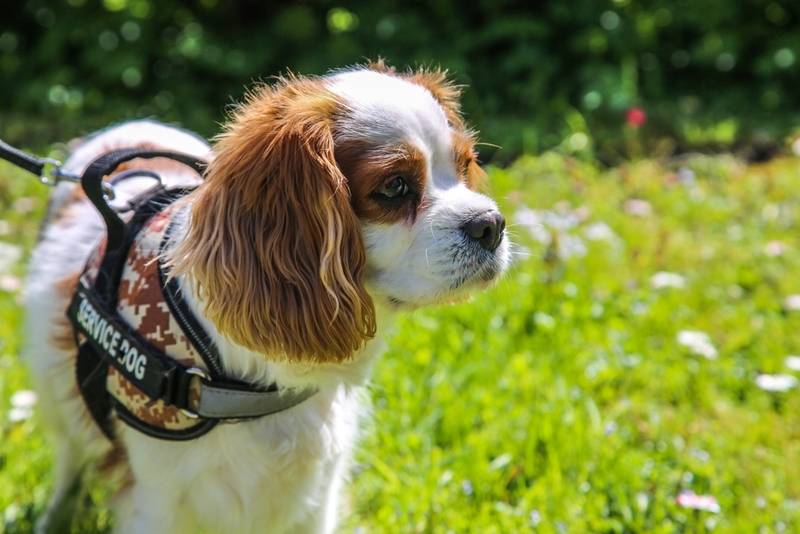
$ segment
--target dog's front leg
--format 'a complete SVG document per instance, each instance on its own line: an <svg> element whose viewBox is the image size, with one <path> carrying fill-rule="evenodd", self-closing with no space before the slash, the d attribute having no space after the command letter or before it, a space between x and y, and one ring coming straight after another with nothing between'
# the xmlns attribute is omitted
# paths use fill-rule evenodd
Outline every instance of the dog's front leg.
<svg viewBox="0 0 800 534"><path fill-rule="evenodd" d="M73 445L63 436L63 441L57 442L55 449L55 467L54 476L55 480L53 492L45 512L37 521L36 530L37 534L56 534L69 531L71 523L77 509L79 497L82 493L82 470L80 461Z"/></svg>
<svg viewBox="0 0 800 534"><path fill-rule="evenodd" d="M155 487L150 487L137 483L115 499L115 532L122 534L178 534L194 532L191 521L181 504L180 499L175 496L164 493L163 488Z"/></svg>
<svg viewBox="0 0 800 534"><path fill-rule="evenodd" d="M326 487L322 488L318 507L311 508L305 518L286 532L309 534L331 534L336 531L340 518L346 514L347 502L344 486L351 464L350 453L338 458L330 467L328 482Z"/></svg>

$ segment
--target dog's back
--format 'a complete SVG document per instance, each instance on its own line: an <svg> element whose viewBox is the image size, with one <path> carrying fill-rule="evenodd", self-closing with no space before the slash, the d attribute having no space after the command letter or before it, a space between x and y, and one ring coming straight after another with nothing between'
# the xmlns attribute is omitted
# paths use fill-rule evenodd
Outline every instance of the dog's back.
<svg viewBox="0 0 800 534"><path fill-rule="evenodd" d="M76 347L70 325L65 314L74 287L87 259L105 232L104 222L76 183L61 182L54 191L48 205L48 215L31 258L24 300L26 311L26 359L43 408L41 412L44 423L54 437L57 471L53 498L45 522L49 521L49 530L57 529L70 504L71 492L81 469L90 459L104 454L109 447L107 440L103 439L86 409L76 387L75 376ZM210 145L191 133L152 121L135 121L121 124L99 132L79 142L63 167L66 172L80 175L93 160L109 151L126 148L161 149L185 153L201 158L210 157ZM148 167L157 169L164 183L169 186L196 183L198 178L194 172L174 162L156 160L147 162ZM120 205L154 184L152 179L136 178L119 183L115 188L114 203ZM140 165L139 159L120 166L120 171Z"/></svg>

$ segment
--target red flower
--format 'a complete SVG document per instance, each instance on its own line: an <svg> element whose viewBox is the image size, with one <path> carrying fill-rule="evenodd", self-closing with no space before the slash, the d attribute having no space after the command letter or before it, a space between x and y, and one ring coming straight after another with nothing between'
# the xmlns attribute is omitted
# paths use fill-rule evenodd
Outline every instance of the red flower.
<svg viewBox="0 0 800 534"><path fill-rule="evenodd" d="M644 125L647 121L647 116L645 111L641 108L637 107L634 107L629 109L626 113L626 123L632 127L638 128Z"/></svg>

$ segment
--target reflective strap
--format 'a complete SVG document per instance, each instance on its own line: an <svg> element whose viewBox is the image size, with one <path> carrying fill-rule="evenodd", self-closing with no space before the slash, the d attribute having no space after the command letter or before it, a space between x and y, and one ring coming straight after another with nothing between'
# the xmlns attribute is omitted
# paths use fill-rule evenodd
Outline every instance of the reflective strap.
<svg viewBox="0 0 800 534"><path fill-rule="evenodd" d="M265 391L241 390L214 386L201 381L200 392L200 399L195 412L199 417L220 419L257 417L273 414L290 408L304 401L316 393L316 389L277 391L279 390Z"/></svg>

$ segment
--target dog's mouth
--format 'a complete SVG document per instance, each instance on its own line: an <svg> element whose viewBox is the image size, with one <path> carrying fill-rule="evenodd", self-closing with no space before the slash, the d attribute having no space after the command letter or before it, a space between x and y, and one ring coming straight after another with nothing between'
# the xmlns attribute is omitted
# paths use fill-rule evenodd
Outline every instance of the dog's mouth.
<svg viewBox="0 0 800 534"><path fill-rule="evenodd" d="M497 280L504 270L502 261L496 257L490 256L458 268L450 275L450 281L442 291L430 294L423 299L416 298L412 299L403 298L392 294L384 296L382 300L387 304L390 309L401 310L414 309L425 305L438 304L454 304L465 300L476 290L482 290L488 288L493 282Z"/></svg>
<svg viewBox="0 0 800 534"><path fill-rule="evenodd" d="M463 274L458 274L450 286L450 291L457 291L473 287L481 289L485 288L498 278L503 269L498 259L492 256L467 267L463 269Z"/></svg>

